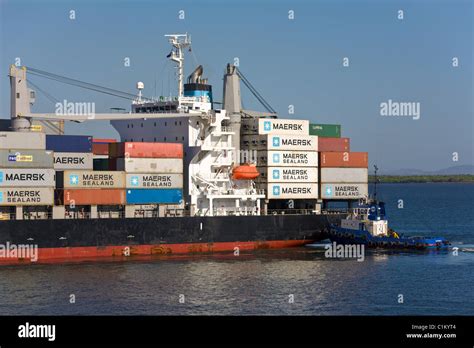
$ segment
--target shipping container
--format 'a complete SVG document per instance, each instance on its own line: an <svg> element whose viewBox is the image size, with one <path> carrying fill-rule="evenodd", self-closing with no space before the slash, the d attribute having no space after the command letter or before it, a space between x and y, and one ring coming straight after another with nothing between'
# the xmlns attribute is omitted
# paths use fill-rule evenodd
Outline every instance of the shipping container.
<svg viewBox="0 0 474 348"><path fill-rule="evenodd" d="M258 151L257 156L257 166L280 166L311 167L318 167L318 152L291 151Z"/></svg>
<svg viewBox="0 0 474 348"><path fill-rule="evenodd" d="M55 169L38 169L28 168L26 169L0 169L0 187L55 187Z"/></svg>
<svg viewBox="0 0 474 348"><path fill-rule="evenodd" d="M46 137L44 133L30 132L0 132L0 150L11 149L17 149L46 150Z"/></svg>
<svg viewBox="0 0 474 348"><path fill-rule="evenodd" d="M56 152L60 152L85 153L92 152L92 136L72 135L46 135L46 149L51 150Z"/></svg>
<svg viewBox="0 0 474 348"><path fill-rule="evenodd" d="M267 199L318 199L318 184L312 183L269 183L267 184L262 184L258 185L258 188L265 189Z"/></svg>
<svg viewBox="0 0 474 348"><path fill-rule="evenodd" d="M157 158L159 159L151 158L117 158L115 161L116 165L116 169L130 173L161 173L165 174L172 173L183 173L183 159L167 158Z"/></svg>
<svg viewBox="0 0 474 348"><path fill-rule="evenodd" d="M323 183L364 183L368 182L368 168L329 168L321 168L321 174L320 181Z"/></svg>
<svg viewBox="0 0 474 348"><path fill-rule="evenodd" d="M368 168L368 152L320 152L320 167L337 167L360 168Z"/></svg>
<svg viewBox="0 0 474 348"><path fill-rule="evenodd" d="M65 188L125 188L125 173L118 171L79 171L69 170L64 172L64 176L61 181L59 174L57 177L58 188L64 187Z"/></svg>
<svg viewBox="0 0 474 348"><path fill-rule="evenodd" d="M126 198L127 204L178 204L182 202L182 189L126 189Z"/></svg>
<svg viewBox="0 0 474 348"><path fill-rule="evenodd" d="M241 137L241 142L242 148L246 149L269 150L277 150L300 151L318 151L318 137L305 135L304 136L298 135L245 135Z"/></svg>
<svg viewBox="0 0 474 348"><path fill-rule="evenodd" d="M348 138L343 138L323 137L318 137L318 150L321 152L346 152L350 151L350 139Z"/></svg>
<svg viewBox="0 0 474 348"><path fill-rule="evenodd" d="M93 170L93 157L92 153L83 153L61 152L54 152L54 170Z"/></svg>
<svg viewBox="0 0 474 348"><path fill-rule="evenodd" d="M260 118L258 121L258 134L268 134L291 135L309 135L309 120L280 119L264 119Z"/></svg>
<svg viewBox="0 0 474 348"><path fill-rule="evenodd" d="M109 153L109 143L95 143L95 141L92 145L92 151L94 155L108 155Z"/></svg>
<svg viewBox="0 0 474 348"><path fill-rule="evenodd" d="M15 150L11 149L9 150L0 150L0 168L54 168L54 160L53 151L23 149Z"/></svg>
<svg viewBox="0 0 474 348"><path fill-rule="evenodd" d="M93 161L93 170L98 171L105 171L112 170L110 164L111 161L107 158L94 158Z"/></svg>
<svg viewBox="0 0 474 348"><path fill-rule="evenodd" d="M126 197L125 190L121 189L65 189L63 190L59 190L59 197L62 203L67 206L94 205L124 205L126 202Z"/></svg>
<svg viewBox="0 0 474 348"><path fill-rule="evenodd" d="M159 188L183 188L183 174L164 174L148 173L146 174L126 174L126 188L152 188L154 189Z"/></svg>
<svg viewBox="0 0 474 348"><path fill-rule="evenodd" d="M0 206L28 206L49 205L53 205L54 201L54 188L47 188L43 187L35 188L0 188Z"/></svg>
<svg viewBox="0 0 474 348"><path fill-rule="evenodd" d="M265 182L272 183L279 182L286 183L290 182L309 183L318 183L318 167L294 167L296 168L288 167L257 167L260 175L256 180L258 182Z"/></svg>
<svg viewBox="0 0 474 348"><path fill-rule="evenodd" d="M310 125L309 123L309 135L313 135L321 137L329 137L340 138L341 136L341 125L331 124L315 124L311 123Z"/></svg>
<svg viewBox="0 0 474 348"><path fill-rule="evenodd" d="M368 184L358 183L325 183L321 185L321 198L326 199L355 199L366 198L368 195Z"/></svg>
<svg viewBox="0 0 474 348"><path fill-rule="evenodd" d="M183 143L166 143L144 142L122 142L120 143L113 143L109 144L109 153L110 157L140 158L183 158Z"/></svg>

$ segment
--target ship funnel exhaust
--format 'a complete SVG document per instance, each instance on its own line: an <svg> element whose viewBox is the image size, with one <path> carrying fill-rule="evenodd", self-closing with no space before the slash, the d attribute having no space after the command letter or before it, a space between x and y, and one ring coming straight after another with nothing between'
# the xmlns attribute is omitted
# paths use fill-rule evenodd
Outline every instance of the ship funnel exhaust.
<svg viewBox="0 0 474 348"><path fill-rule="evenodd" d="M188 83L201 83L201 77L203 73L203 66L201 65L199 65L189 76L187 80Z"/></svg>

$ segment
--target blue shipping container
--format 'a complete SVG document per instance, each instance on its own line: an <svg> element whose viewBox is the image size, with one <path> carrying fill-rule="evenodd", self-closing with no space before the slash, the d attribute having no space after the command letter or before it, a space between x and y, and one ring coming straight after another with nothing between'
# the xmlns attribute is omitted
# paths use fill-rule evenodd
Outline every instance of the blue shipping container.
<svg viewBox="0 0 474 348"><path fill-rule="evenodd" d="M46 135L46 149L51 150L55 152L68 152L83 153L92 152L92 143L93 139L92 136L68 135Z"/></svg>
<svg viewBox="0 0 474 348"><path fill-rule="evenodd" d="M173 204L178 204L182 202L182 189L126 189L126 200L127 204L166 204L164 203Z"/></svg>

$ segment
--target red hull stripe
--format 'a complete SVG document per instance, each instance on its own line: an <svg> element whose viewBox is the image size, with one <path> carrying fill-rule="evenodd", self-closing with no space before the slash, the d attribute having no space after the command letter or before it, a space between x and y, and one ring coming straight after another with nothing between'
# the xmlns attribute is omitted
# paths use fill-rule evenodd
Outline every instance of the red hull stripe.
<svg viewBox="0 0 474 348"><path fill-rule="evenodd" d="M87 261L99 259L113 259L118 261L122 261L131 257L138 256L154 256L179 254L177 255L203 253L226 252L234 252L236 247L240 251L286 248L300 246L314 242L311 240L286 240L284 241L266 241L244 242L193 243L149 245L131 245L95 247L73 247L51 248L39 248L36 263L28 259L10 258L0 258L0 265L11 264L59 263L78 261Z"/></svg>

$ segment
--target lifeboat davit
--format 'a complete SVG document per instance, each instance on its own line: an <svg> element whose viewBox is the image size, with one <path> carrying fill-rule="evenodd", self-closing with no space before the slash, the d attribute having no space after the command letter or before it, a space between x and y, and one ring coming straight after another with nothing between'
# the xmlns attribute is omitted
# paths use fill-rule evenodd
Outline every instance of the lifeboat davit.
<svg viewBox="0 0 474 348"><path fill-rule="evenodd" d="M260 175L255 165L251 164L245 164L238 166L233 169L233 176L232 174L233 179L238 180L251 180L256 178Z"/></svg>

